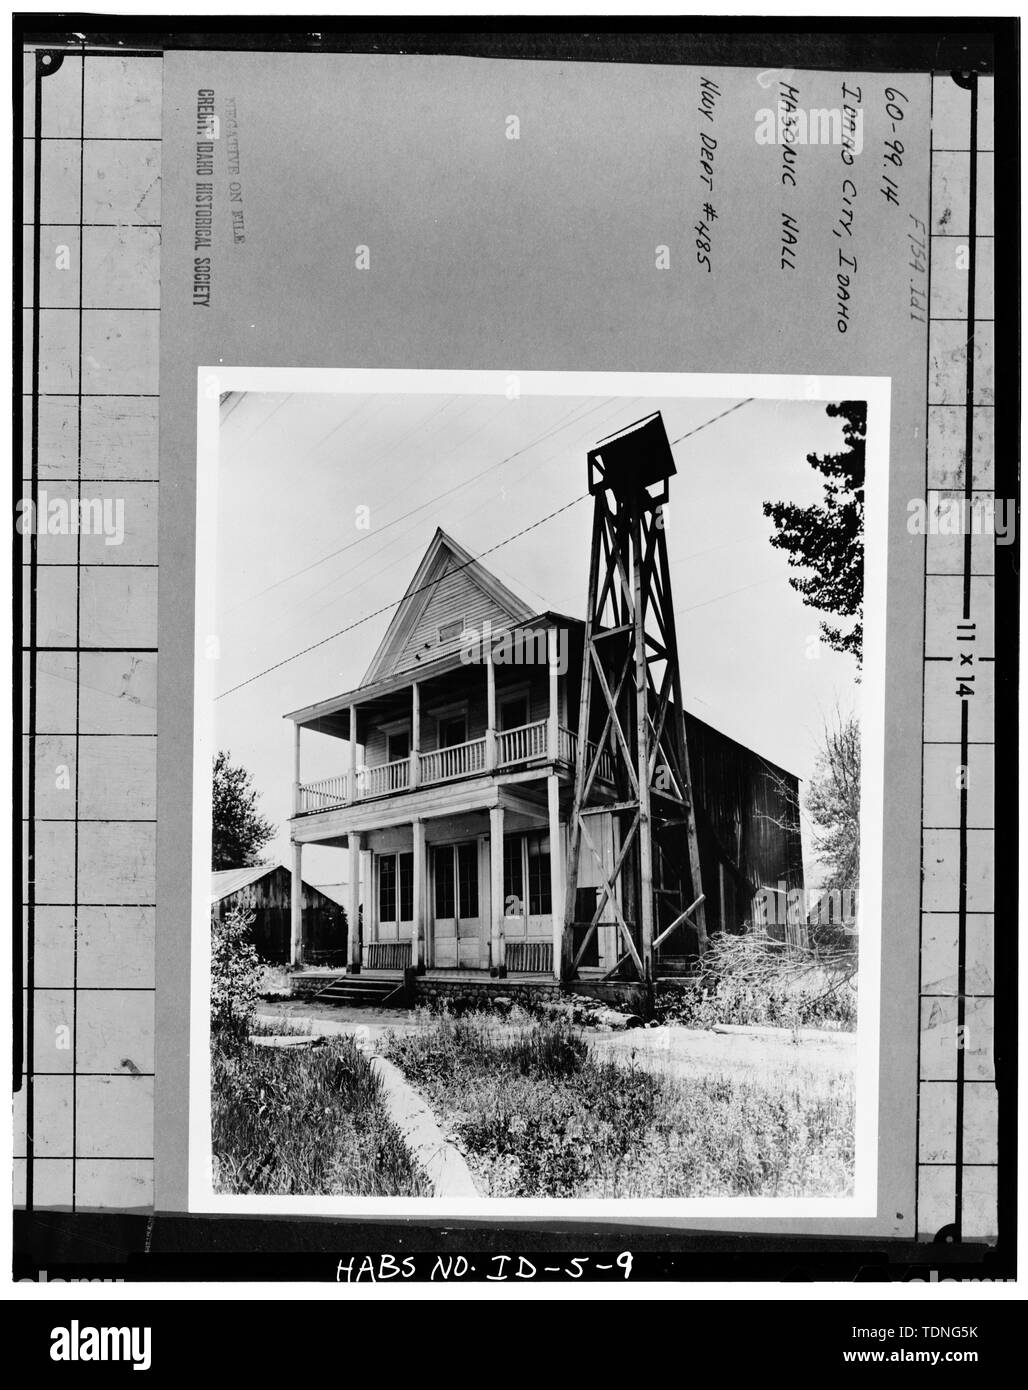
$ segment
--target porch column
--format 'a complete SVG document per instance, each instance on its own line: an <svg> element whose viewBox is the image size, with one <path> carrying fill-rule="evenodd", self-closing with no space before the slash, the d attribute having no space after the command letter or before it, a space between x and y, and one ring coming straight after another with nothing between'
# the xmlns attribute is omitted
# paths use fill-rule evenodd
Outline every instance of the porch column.
<svg viewBox="0 0 1028 1390"><path fill-rule="evenodd" d="M294 816L300 813L301 807L301 781L300 744L301 726L297 722L294 726L294 776L293 809Z"/></svg>
<svg viewBox="0 0 1028 1390"><path fill-rule="evenodd" d="M349 780L347 800L352 803L357 797L356 773L357 761L357 708L354 704L349 709Z"/></svg>
<svg viewBox="0 0 1028 1390"><path fill-rule="evenodd" d="M564 930L564 855L562 834L559 816L559 780L557 774L551 772L547 778L548 813L549 820L551 906L554 977L559 981L561 974L561 966Z"/></svg>
<svg viewBox="0 0 1028 1390"><path fill-rule="evenodd" d="M290 958L294 968L300 968L303 963L302 918L302 844L294 841L293 846L290 899Z"/></svg>
<svg viewBox="0 0 1028 1390"><path fill-rule="evenodd" d="M548 761L555 762L559 756L559 695L557 633L555 629L549 628L547 634L549 688L549 701L547 743Z"/></svg>
<svg viewBox="0 0 1028 1390"><path fill-rule="evenodd" d="M413 916L411 936L411 965L419 973L424 973L423 942L427 953L427 932L426 927L427 913L426 852L425 823L419 817L412 821L413 843Z"/></svg>
<svg viewBox="0 0 1028 1390"><path fill-rule="evenodd" d="M363 931L365 944L378 939L377 927L378 923L377 913L378 905L375 895L375 887L373 875L373 856L371 851L363 847L364 841L362 836L362 847L359 859L363 906Z"/></svg>
<svg viewBox="0 0 1028 1390"><path fill-rule="evenodd" d="M496 765L496 693L495 670L492 658L492 647L491 642L487 645L483 641L483 652L487 676L487 720L485 740L486 769L493 769Z"/></svg>
<svg viewBox="0 0 1028 1390"><path fill-rule="evenodd" d="M359 928L360 916L360 867L361 835L351 831L348 836L349 877L348 930L348 971L354 975L360 972L361 956Z"/></svg>
<svg viewBox="0 0 1028 1390"><path fill-rule="evenodd" d="M412 717L409 783L410 789L415 789L419 786L420 768L420 683L415 680L412 684Z"/></svg>
<svg viewBox="0 0 1028 1390"><path fill-rule="evenodd" d="M504 811L502 806L490 807L490 920L491 928L490 955L491 973L506 977L505 946L503 935L504 903L503 841Z"/></svg>

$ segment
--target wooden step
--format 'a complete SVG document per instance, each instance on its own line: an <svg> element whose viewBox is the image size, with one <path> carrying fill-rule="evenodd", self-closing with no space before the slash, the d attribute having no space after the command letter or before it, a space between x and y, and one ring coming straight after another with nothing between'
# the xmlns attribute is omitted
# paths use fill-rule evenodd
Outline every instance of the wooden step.
<svg viewBox="0 0 1028 1390"><path fill-rule="evenodd" d="M403 1007L402 978L393 979L367 978L356 975L341 977L333 981L312 998L318 1002L338 1005L359 1006L382 1006L391 995L396 994L395 1007Z"/></svg>

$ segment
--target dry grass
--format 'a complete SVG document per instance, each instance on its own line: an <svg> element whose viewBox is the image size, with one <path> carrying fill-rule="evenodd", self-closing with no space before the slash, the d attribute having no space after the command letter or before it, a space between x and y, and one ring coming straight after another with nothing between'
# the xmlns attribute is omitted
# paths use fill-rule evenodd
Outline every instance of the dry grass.
<svg viewBox="0 0 1028 1390"><path fill-rule="evenodd" d="M682 1079L596 1059L583 1036L563 1023L534 1024L499 1033L482 1019L440 1019L415 1034L389 1037L386 1053L428 1099L443 1127L460 1145L482 1191L491 1196L615 1197L844 1196L853 1191L853 1088L844 1083L830 1089L811 1089L792 1082L774 1086L716 1076Z"/></svg>
<svg viewBox="0 0 1028 1390"><path fill-rule="evenodd" d="M253 1046L242 1032L220 1031L212 1041L212 1141L215 1191L226 1193L313 1195L430 1196L430 1183L410 1155L383 1107L378 1079L352 1040L343 1036L310 1049L282 1050Z"/></svg>
<svg viewBox="0 0 1028 1390"><path fill-rule="evenodd" d="M756 1025L789 1028L827 1028L854 1031L857 1019L856 968L856 942L840 933L825 931L815 935L809 947L790 946L753 932L739 935L718 934L691 976L659 986L655 996L655 1013L660 1022L671 1022L694 1028L708 1028L716 1024Z"/></svg>

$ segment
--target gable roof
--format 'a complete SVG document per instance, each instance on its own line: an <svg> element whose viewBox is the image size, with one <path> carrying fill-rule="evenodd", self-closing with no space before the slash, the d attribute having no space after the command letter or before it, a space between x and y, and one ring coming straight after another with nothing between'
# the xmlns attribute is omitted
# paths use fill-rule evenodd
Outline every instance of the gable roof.
<svg viewBox="0 0 1028 1390"><path fill-rule="evenodd" d="M267 875L285 867L275 863L211 872L211 902L216 903L250 885Z"/></svg>
<svg viewBox="0 0 1028 1390"><path fill-rule="evenodd" d="M323 883L309 886L338 905L346 908L349 904L349 884L345 882L337 883Z"/></svg>
<svg viewBox="0 0 1028 1390"><path fill-rule="evenodd" d="M532 610L510 589L441 528L437 528L426 552L394 615L360 684L367 685L378 679L415 666L424 656L434 657L460 646L459 632L449 639L426 637L426 629L431 629L434 617L467 617L467 609L474 609L476 618L485 617L502 623L527 622L532 616Z"/></svg>

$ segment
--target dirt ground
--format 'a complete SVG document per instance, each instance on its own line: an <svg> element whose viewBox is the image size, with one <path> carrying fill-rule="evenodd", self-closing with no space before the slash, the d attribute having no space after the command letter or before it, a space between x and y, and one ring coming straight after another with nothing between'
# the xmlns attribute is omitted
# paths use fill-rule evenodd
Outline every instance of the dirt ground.
<svg viewBox="0 0 1028 1390"><path fill-rule="evenodd" d="M797 1042L788 1030L758 1030L723 1033L671 1027L589 1035L597 1056L682 1078L723 1074L737 1080L758 1081L762 1084L797 1084L822 1088L832 1085L835 1078L852 1073L855 1063L855 1033L805 1031Z"/></svg>
<svg viewBox="0 0 1028 1390"><path fill-rule="evenodd" d="M820 1088L830 1087L838 1077L854 1072L857 1039L853 1033L806 1030L796 1039L789 1030L743 1029L725 1033L670 1026L612 1032L589 1028L582 1029L598 1057L607 1057L623 1066L636 1066L682 1078L717 1075L775 1085L794 1084ZM301 1000L263 1003L259 1011L262 1022L284 1021L291 1027L326 1035L353 1034L369 1052L375 1052L388 1030L400 1033L416 1032L422 1025L411 1015L396 1010L322 1005ZM511 1027L498 1017L496 1029L505 1032Z"/></svg>

